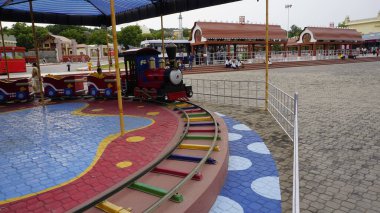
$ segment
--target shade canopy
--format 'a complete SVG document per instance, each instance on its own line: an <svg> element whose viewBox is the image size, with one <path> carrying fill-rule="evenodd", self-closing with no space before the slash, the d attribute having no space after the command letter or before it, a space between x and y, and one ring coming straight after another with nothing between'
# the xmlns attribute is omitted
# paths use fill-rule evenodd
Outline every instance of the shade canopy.
<svg viewBox="0 0 380 213"><path fill-rule="evenodd" d="M33 10L36 23L42 23L59 24L70 25L101 26L111 26L110 11L110 0L33 0ZM238 1L241 0L115 0L115 6L116 20L117 24L121 24L140 20L155 17L162 15L166 15L205 7ZM30 22L29 5L29 0L0 0L0 21L23 22Z"/></svg>

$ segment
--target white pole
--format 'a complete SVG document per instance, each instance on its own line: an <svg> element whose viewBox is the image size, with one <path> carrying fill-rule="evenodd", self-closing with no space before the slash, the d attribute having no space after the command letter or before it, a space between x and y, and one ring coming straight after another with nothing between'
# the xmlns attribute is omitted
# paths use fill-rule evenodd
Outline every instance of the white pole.
<svg viewBox="0 0 380 213"><path fill-rule="evenodd" d="M293 209L292 213L298 213L300 212L299 199L299 172L298 151L298 93L295 93L294 98L294 130L293 141L294 145L293 168L293 205L292 209Z"/></svg>

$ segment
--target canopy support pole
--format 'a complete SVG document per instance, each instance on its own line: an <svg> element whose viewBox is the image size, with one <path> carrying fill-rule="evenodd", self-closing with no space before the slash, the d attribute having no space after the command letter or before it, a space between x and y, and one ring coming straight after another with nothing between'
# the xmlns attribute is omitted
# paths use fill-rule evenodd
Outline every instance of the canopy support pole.
<svg viewBox="0 0 380 213"><path fill-rule="evenodd" d="M268 17L268 6L269 8L268 0L266 0L266 42L266 57L265 61L266 67L265 82L266 80L265 89L265 109L268 110L268 92L269 84L268 86L269 76L269 57L269 35L268 28L269 30Z"/></svg>
<svg viewBox="0 0 380 213"><path fill-rule="evenodd" d="M9 82L10 79L8 67L8 59L7 59L5 46L4 37L2 25L1 19L0 21L0 25L1 37L2 41L3 53L5 62L5 66L8 79Z"/></svg>
<svg viewBox="0 0 380 213"><path fill-rule="evenodd" d="M34 22L34 18L32 2L33 1L29 0L30 13L32 25L32 30L34 41L34 45L36 57L36 62L38 70L39 85L40 89L40 93L42 105L45 105L44 100L44 95L43 91L42 82L41 72L39 58L38 44L36 34Z"/></svg>
<svg viewBox="0 0 380 213"><path fill-rule="evenodd" d="M119 110L120 122L120 132L122 136L124 133L124 120L123 109L121 93L120 71L119 69L118 50L118 46L116 28L116 20L115 15L114 0L110 0L111 18L112 28L113 40L114 52L115 62L117 90L118 106Z"/></svg>
<svg viewBox="0 0 380 213"><path fill-rule="evenodd" d="M162 48L162 52L161 50L163 59L165 62L165 54L164 56L165 52L164 39L164 34L163 23L163 19L162 10L161 13L161 32ZM162 8L164 6L161 6L161 10ZM166 65L166 62L165 63Z"/></svg>
<svg viewBox="0 0 380 213"><path fill-rule="evenodd" d="M108 31L106 26L105 28L106 32L106 36L107 50L108 63L109 73L111 72L111 68L112 64L111 60L112 60L110 53L109 44Z"/></svg>

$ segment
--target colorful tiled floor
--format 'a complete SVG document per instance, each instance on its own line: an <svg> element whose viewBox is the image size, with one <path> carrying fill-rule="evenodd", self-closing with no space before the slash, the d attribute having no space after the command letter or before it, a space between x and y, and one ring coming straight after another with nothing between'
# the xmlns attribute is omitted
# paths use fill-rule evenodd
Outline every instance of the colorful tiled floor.
<svg viewBox="0 0 380 213"><path fill-rule="evenodd" d="M119 137L119 119L116 101L107 101L105 102L77 102L48 105L44 107L10 108L1 110L0 119L2 126L0 138L0 210L15 212L63 212L70 209L103 191L135 172L157 157L175 135L178 127L178 117L165 108L152 105L133 102L124 104L125 114L134 114L124 118L127 133Z"/></svg>
<svg viewBox="0 0 380 213"><path fill-rule="evenodd" d="M138 170L157 157L175 135L178 128L178 117L165 108L138 102L128 102L124 104L124 113L130 115L124 117L127 133L119 137L119 121L117 105L116 101L97 101L95 102L76 102L55 104L44 107L29 105L14 105L0 108L0 122L2 126L0 138L0 211L11 212L65 212L107 189ZM226 116L221 115L227 124L229 131L230 155L228 173L225 185L210 212L281 212L281 199L277 169L269 151L259 136L246 126Z"/></svg>
<svg viewBox="0 0 380 213"><path fill-rule="evenodd" d="M281 199L279 179L275 163L268 149L258 134L245 125L238 122L228 117L218 113L224 120L228 127L229 133L229 149L230 153L227 178L224 186L210 212L217 213L224 213L228 212L232 213L253 212L281 212Z"/></svg>

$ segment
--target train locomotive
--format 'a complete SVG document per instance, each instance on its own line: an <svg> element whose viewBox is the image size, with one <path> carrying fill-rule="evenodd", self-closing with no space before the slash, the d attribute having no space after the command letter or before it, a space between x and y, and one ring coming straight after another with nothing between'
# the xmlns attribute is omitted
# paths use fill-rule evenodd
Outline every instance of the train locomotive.
<svg viewBox="0 0 380 213"><path fill-rule="evenodd" d="M156 50L151 48L134 49L123 52L124 61L126 69L126 87L125 94L128 96L135 96L136 98L147 99L153 99L169 101L182 100L187 100L193 95L192 86L186 86L183 82L183 76L181 70L179 70L175 59L176 53L176 47L173 43L166 46L166 50L169 60L168 66L166 66L164 59L159 61L158 56L161 53Z"/></svg>

